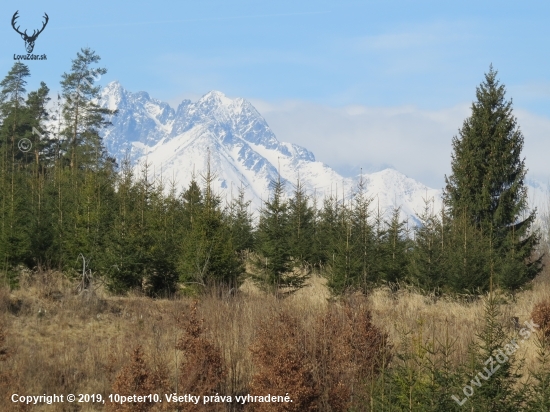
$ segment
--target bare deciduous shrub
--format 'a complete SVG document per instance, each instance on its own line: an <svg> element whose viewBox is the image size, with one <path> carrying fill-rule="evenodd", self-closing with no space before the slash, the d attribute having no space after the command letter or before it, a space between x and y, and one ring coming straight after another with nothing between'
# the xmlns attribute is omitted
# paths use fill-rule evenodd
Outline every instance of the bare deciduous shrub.
<svg viewBox="0 0 550 412"><path fill-rule="evenodd" d="M197 310L197 300L191 306L190 314L182 323L184 333L177 343L176 348L183 352L183 360L179 368L180 371L178 380L179 384L178 389L178 393L183 393L202 396L207 395L215 395L220 392L220 387L227 374L227 372L220 349L213 344L205 335L204 321L198 317ZM185 411L205 410L203 405L200 405L185 404ZM223 404L211 404L207 410L212 410L223 409Z"/></svg>
<svg viewBox="0 0 550 412"><path fill-rule="evenodd" d="M391 358L387 335L372 323L371 315L364 301L355 299L343 302L343 307L330 306L325 314L319 315L315 329L316 333L315 368L321 390L320 406L321 410L340 411L346 411L353 404L359 404L365 401L364 396L366 392L365 387L379 372L382 367L387 365Z"/></svg>
<svg viewBox="0 0 550 412"><path fill-rule="evenodd" d="M351 364L352 354L351 348L347 343L350 334L349 325L342 317L342 313L331 306L323 316L318 316L315 326L314 350L315 362L314 372L319 383L321 395L319 401L321 410L345 411L349 404L351 393L350 384L354 376L353 370L355 366Z"/></svg>
<svg viewBox="0 0 550 412"><path fill-rule="evenodd" d="M351 362L355 367L355 381L360 382L371 379L380 372L383 367L387 366L391 358L391 347L388 342L388 335L373 324L371 313L368 309L365 301L359 300L353 301L348 301L344 306L344 312L347 319L348 330L351 332L348 338L348 344L351 348L351 352L352 358Z"/></svg>
<svg viewBox="0 0 550 412"><path fill-rule="evenodd" d="M126 396L134 395L141 396L158 393L163 394L169 391L167 376L165 370L153 370L146 364L142 348L139 344L134 350L132 354L132 358L128 365L122 368L115 380L112 388L114 393ZM154 410L160 410L161 404L156 405L151 399L144 402L108 403L108 410L119 412L144 412Z"/></svg>
<svg viewBox="0 0 550 412"><path fill-rule="evenodd" d="M364 301L345 301L342 306L332 305L317 315L309 325L304 324L296 317L284 311L265 321L258 329L256 338L251 350L256 369L251 386L251 395L284 395L288 392L293 401L289 404L258 404L249 406L258 411L347 411L350 407L359 405L366 400L366 386L379 372L382 366L386 366L390 359L387 335L371 323L371 316Z"/></svg>
<svg viewBox="0 0 550 412"><path fill-rule="evenodd" d="M317 400L320 394L312 372L312 366L308 355L304 337L304 332L300 326L297 318L283 311L262 323L257 332L257 336L251 350L257 372L253 378L250 390L251 395L263 396L267 395L284 396L288 393L293 402L289 403L263 403L249 404L254 411L318 411Z"/></svg>
<svg viewBox="0 0 550 412"><path fill-rule="evenodd" d="M537 304L533 309L531 315L532 320L535 324L539 325L541 331L546 338L550 338L550 302L544 301Z"/></svg>

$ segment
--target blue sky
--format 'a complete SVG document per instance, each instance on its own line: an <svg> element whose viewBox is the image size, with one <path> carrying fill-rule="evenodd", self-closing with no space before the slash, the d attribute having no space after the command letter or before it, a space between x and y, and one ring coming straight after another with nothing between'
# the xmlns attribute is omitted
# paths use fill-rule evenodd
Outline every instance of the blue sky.
<svg viewBox="0 0 550 412"><path fill-rule="evenodd" d="M35 54L47 53L48 61L29 62L32 76L28 89L35 88L42 79L55 91L58 87L61 73L69 70L71 61L81 47L92 47L102 58L102 65L109 70L100 82L118 80L130 91L147 90L152 96L175 105L184 98L196 99L210 90L219 90L231 97L243 97L253 102L268 121L280 139L304 145L315 153L319 159L345 173L354 173L360 166L369 171L389 165L434 187L442 187L444 174L450 171L451 139L461 125L475 96L475 89L492 62L506 86L525 136L525 154L532 176L544 180L548 177L544 152L549 153L550 119L550 3L541 1L463 1L454 3L435 1L294 1L208 0L171 2L162 0L123 2L98 0L68 3L60 1L3 2L0 6L0 34L3 40L0 49L0 71L6 74L13 63L13 53L24 53L23 42L10 26L11 15L19 9L19 24L30 31L40 26L43 13L48 12L51 21L36 42Z"/></svg>

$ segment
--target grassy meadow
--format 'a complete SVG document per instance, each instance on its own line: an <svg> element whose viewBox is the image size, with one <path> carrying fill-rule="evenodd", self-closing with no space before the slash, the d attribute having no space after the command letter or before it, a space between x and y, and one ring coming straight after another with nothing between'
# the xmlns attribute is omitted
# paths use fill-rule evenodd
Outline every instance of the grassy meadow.
<svg viewBox="0 0 550 412"><path fill-rule="evenodd" d="M446 297L420 293L412 288L392 286L377 288L368 296L352 295L332 299L323 277L313 275L305 287L283 298L262 291L247 279L236 294L217 289L197 298L178 294L169 299L152 299L135 292L123 297L107 294L97 282L93 291L77 294L78 282L56 272L21 272L19 288L12 290L6 287L0 288L0 309L2 333L1 391L3 410L69 411L124 410L371 410L374 384L382 369L390 371L399 362L399 354L421 347L422 343L441 341L445 336L455 341L450 361L456 365L468 363L468 347L484 325L484 304L482 298L473 296ZM143 403L136 404L66 403L27 406L9 401L13 393L29 395L56 394L101 394L104 400L111 394L149 393L172 394L216 395L233 396L233 402L203 404ZM550 272L547 268L528 288L514 295L500 295L500 323L511 337L517 332L516 316L520 324L530 319L534 305L550 300ZM234 396L263 393L267 390L271 394L287 394L295 401L291 404L236 403ZM538 368L536 339L529 339L514 356L523 359L524 382L528 371ZM451 389L462 396L461 385Z"/></svg>

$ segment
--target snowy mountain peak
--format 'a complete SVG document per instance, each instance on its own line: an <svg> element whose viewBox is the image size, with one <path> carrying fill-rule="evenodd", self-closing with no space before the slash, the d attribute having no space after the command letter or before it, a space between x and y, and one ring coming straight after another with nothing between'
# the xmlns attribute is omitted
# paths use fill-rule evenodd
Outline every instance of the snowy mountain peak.
<svg viewBox="0 0 550 412"><path fill-rule="evenodd" d="M118 81L113 81L106 86L101 93L101 99L108 99L106 106L108 108L111 110L114 110L121 105L122 100L125 98L125 91L121 85Z"/></svg>
<svg viewBox="0 0 550 412"><path fill-rule="evenodd" d="M102 92L103 93L114 93L117 91L119 91L124 90L122 86L119 81L115 80L116 81L112 81L105 86Z"/></svg>
<svg viewBox="0 0 550 412"><path fill-rule="evenodd" d="M201 98L198 102L199 105L205 103L209 104L213 104L217 106L224 106L228 107L232 105L234 101L226 96L225 94L219 91L210 91Z"/></svg>
<svg viewBox="0 0 550 412"><path fill-rule="evenodd" d="M227 198L237 193L231 189L244 186L256 210L270 195L270 183L280 176L286 183L286 189L289 196L299 178L309 195L320 198L334 194L341 199L341 190L347 198L356 185L355 180L341 176L329 167L315 160L314 155L305 148L291 143L280 142L258 111L247 100L240 98L229 98L220 91L211 91L203 96L196 102L185 100L175 110L167 104L151 97L145 92L128 92L117 82L110 82L101 93L100 106L118 110L118 115L110 119L113 124L104 133L104 141L110 153L120 160L128 151L135 164L147 162L156 173L163 176L173 176L181 189L185 189L189 183L193 174L199 174L205 170L208 155L211 169L217 177L213 188ZM422 210L423 203L422 199L427 193L439 200L438 191L428 188L394 170L387 169L380 172L362 176L367 186L367 194L377 199L377 207L384 211L395 206L401 206L403 216L414 216Z"/></svg>

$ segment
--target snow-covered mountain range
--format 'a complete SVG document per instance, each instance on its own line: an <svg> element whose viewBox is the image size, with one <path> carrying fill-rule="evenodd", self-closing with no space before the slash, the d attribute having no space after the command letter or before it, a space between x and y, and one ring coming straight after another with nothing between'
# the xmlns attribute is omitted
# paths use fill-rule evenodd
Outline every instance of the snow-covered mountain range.
<svg viewBox="0 0 550 412"><path fill-rule="evenodd" d="M211 170L215 175L214 190L228 200L237 193L237 188L242 185L252 203L253 210L257 210L270 194L270 183L280 176L289 194L298 180L303 184L308 194L322 201L323 197L332 194L340 198L349 198L359 178L345 178L326 165L316 160L312 152L298 145L279 141L264 119L249 102L241 98L230 99L221 92L211 91L195 102L186 99L175 109L143 92L128 92L117 82L111 82L102 90L100 104L104 107L118 110L118 115L110 119L113 125L104 132L104 141L108 151L120 161L127 153L137 166L146 162L154 175L169 180L173 179L181 190L186 189L194 174L200 181L200 175L206 171L207 161L209 157ZM426 186L391 168L362 176L367 188L367 194L373 197L373 209L379 208L383 213L400 205L403 217L412 218L414 224L416 217L424 208L424 198L434 199L433 207L438 211L441 206L440 191Z"/></svg>

